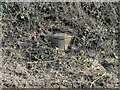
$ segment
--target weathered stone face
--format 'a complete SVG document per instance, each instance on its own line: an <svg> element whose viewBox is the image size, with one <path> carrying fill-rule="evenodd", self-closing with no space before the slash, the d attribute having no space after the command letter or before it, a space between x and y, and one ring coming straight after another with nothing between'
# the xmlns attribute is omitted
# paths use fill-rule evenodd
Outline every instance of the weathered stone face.
<svg viewBox="0 0 120 90"><path fill-rule="evenodd" d="M53 34L55 35L49 37L49 41L51 42L52 46L57 47L59 49L63 50L67 50L69 45L72 38L73 37L67 34L61 33L59 34L58 32L57 34Z"/></svg>

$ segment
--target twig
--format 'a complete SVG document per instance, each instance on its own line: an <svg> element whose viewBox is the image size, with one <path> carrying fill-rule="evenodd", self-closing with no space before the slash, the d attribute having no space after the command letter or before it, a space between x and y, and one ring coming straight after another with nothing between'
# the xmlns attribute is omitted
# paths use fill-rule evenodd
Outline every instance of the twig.
<svg viewBox="0 0 120 90"><path fill-rule="evenodd" d="M96 79L92 82L90 88L92 88L92 85L98 80L103 77L106 73L106 71L103 75Z"/></svg>

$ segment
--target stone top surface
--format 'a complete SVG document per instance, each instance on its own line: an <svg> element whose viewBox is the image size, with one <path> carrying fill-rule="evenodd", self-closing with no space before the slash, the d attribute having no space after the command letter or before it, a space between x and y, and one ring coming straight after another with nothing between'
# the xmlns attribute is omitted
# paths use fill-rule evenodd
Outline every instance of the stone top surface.
<svg viewBox="0 0 120 90"><path fill-rule="evenodd" d="M55 34L51 37L62 39L72 38L73 37L69 35L64 33L57 33Z"/></svg>

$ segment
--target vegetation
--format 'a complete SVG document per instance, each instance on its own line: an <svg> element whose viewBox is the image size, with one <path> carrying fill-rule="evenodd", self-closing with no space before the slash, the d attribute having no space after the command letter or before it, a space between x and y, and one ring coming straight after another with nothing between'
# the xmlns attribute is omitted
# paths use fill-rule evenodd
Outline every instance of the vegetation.
<svg viewBox="0 0 120 90"><path fill-rule="evenodd" d="M11 3L0 2L1 7L0 11L1 13L1 19L2 27L0 32L2 32L2 55L3 59L2 60L3 64L2 73L2 87L30 87L63 88L118 88L120 83L118 79L119 72L118 71L118 54L119 48L118 39L118 34L119 26L118 28L120 12L119 8L120 3L79 3L57 2L47 3L49 2L41 3L36 2L24 3L17 2ZM74 37L71 42L69 49L64 52L57 49L51 46L46 36L55 34L56 33L66 33Z"/></svg>

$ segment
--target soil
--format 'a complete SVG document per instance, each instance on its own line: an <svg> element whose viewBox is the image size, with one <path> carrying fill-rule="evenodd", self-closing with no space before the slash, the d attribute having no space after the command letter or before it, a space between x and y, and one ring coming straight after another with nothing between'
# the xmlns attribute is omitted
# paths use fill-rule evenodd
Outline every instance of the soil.
<svg viewBox="0 0 120 90"><path fill-rule="evenodd" d="M2 52L2 65L1 74L2 72L1 86L5 88L7 87L29 88L37 87L42 88L119 88L119 75L118 68L119 64L118 57L119 46L118 41L118 32L119 16L120 12L119 7L120 3L61 3L31 3L7 3L1 2L2 10L1 8L2 15L1 26L2 24L1 35L2 39L2 44L1 48ZM56 33L65 33L70 35L74 37L71 42L69 46L68 50L62 51L55 47L51 46L47 40L46 36L55 34Z"/></svg>

